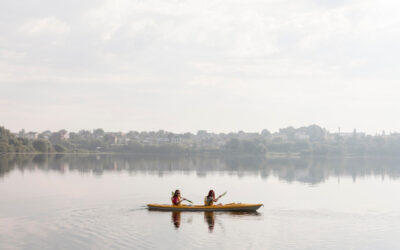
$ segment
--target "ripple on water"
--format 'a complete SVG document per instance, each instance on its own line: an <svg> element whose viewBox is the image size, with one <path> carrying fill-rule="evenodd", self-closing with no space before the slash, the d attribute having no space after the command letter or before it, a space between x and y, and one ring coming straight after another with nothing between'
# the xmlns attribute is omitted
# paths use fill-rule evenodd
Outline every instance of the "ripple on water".
<svg viewBox="0 0 400 250"><path fill-rule="evenodd" d="M54 238L58 238L62 242L69 248L92 248L96 246L100 248L123 249L128 248L130 249L134 246L143 249L152 249L152 243L145 239L151 238L150 235L146 235L146 230L142 230L135 226L134 218L139 215L135 215L131 220L127 212L137 213L146 210L141 207L130 209L126 209L119 207L103 207L78 208L62 211L62 215L55 223Z"/></svg>

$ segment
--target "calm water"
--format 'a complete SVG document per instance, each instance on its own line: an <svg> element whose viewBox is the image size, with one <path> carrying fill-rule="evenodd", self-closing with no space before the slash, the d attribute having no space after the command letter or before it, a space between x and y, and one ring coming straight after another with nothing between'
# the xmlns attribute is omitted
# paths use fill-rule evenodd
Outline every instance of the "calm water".
<svg viewBox="0 0 400 250"><path fill-rule="evenodd" d="M0 249L310 249L400 249L400 204L399 200L400 182L400 161L392 159L338 159L334 160L235 158L112 156L52 156L0 157ZM180 188L183 196L200 204L210 187L218 193L229 192L221 201L225 203L235 202L264 203L263 207L256 213L211 213L189 212L176 213L148 211L144 206L148 203L169 203L171 190Z"/></svg>

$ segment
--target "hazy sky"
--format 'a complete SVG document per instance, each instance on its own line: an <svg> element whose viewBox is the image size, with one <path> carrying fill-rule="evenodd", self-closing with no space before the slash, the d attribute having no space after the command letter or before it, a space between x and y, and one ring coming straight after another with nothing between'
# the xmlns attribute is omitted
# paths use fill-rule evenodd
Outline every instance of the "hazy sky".
<svg viewBox="0 0 400 250"><path fill-rule="evenodd" d="M318 124L332 131L351 131L355 128L369 133L400 131L400 85L400 1L340 0L248 0L244 1L226 0L195 1L177 0L121 0L107 1L1 0L0 5L0 124L14 131L22 129L38 131L65 129L72 131L101 127L108 131L149 130L163 129L175 132L195 131L202 129L218 132L237 131L259 131L264 128L274 131L282 127Z"/></svg>

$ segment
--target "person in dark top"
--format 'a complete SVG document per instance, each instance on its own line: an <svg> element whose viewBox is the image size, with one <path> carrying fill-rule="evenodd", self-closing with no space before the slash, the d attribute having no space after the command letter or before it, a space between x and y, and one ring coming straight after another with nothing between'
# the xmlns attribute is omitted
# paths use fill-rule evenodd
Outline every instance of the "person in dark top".
<svg viewBox="0 0 400 250"><path fill-rule="evenodd" d="M204 202L205 206L211 206L215 203L213 202L217 202L220 197L220 196L216 198L215 197L215 192L212 190L211 189L206 197L205 196Z"/></svg>

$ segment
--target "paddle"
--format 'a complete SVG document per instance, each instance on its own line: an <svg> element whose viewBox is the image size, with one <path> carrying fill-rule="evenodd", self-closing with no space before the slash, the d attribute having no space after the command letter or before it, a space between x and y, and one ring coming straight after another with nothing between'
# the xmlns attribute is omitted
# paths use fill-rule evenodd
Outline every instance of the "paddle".
<svg viewBox="0 0 400 250"><path fill-rule="evenodd" d="M182 199L187 201L188 201L188 202L193 204L193 202L185 198Z"/></svg>
<svg viewBox="0 0 400 250"><path fill-rule="evenodd" d="M222 193L224 194L219 195L217 199L218 199L226 195L228 193L226 192Z"/></svg>
<svg viewBox="0 0 400 250"><path fill-rule="evenodd" d="M185 201L189 201L188 202L193 204L193 202L192 201L187 199L183 197L182 196L182 201L187 200ZM174 195L174 192L171 192L173 198Z"/></svg>

